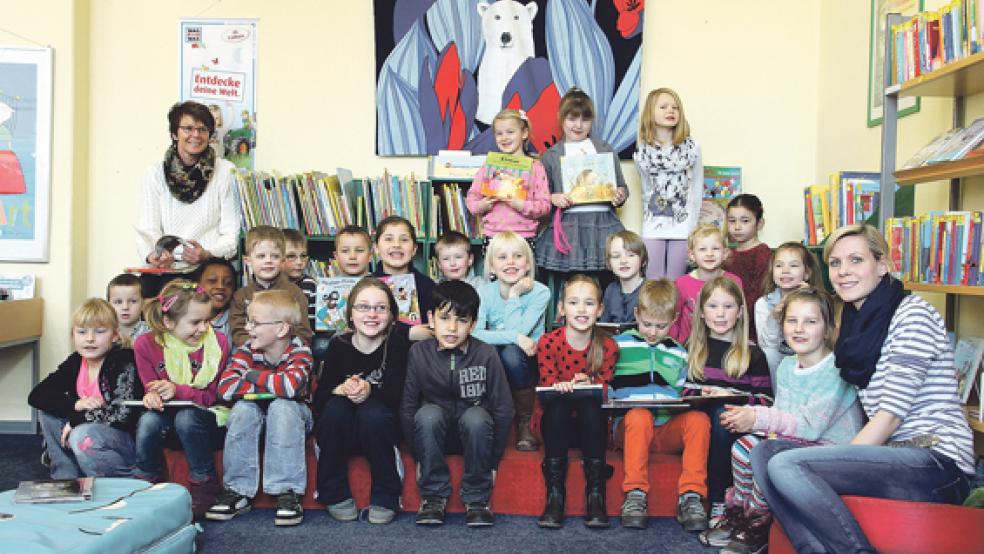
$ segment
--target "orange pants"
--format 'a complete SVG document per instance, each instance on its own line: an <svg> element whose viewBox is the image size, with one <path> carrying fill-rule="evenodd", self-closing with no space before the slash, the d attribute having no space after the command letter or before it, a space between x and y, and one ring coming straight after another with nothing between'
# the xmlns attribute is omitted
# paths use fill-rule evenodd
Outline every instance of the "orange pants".
<svg viewBox="0 0 984 554"><path fill-rule="evenodd" d="M625 478L622 491L628 492L633 489L639 489L649 494L648 468L649 452L669 454L682 452L682 472L678 484L678 494L690 491L698 492L702 497L707 497L707 463L710 439L710 420L706 413L699 411L688 411L674 415L662 426L654 427L652 413L647 409L635 408L628 411L617 427L615 435L616 444L623 449Z"/></svg>

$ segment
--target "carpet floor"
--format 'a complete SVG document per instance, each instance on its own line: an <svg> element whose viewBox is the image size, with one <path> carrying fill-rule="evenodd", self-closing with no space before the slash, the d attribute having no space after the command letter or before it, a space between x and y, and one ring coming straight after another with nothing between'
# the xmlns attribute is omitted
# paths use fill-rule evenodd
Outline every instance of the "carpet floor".
<svg viewBox="0 0 984 554"><path fill-rule="evenodd" d="M491 553L523 551L569 553L599 551L682 553L715 551L699 544L694 535L684 532L672 518L651 518L649 528L643 531L620 528L617 517L612 519L613 527L607 530L588 530L579 517L568 518L565 528L555 531L541 530L535 525L536 518L527 516L497 515L495 527L480 529L466 529L463 514L450 514L446 524L436 528L417 527L412 514L403 513L390 525L376 526L363 522L337 523L323 511L308 510L303 524L298 527L280 528L274 526L272 509L257 509L226 522L206 522L199 543L200 552L213 553L289 552L294 553L317 552L370 551L381 553L403 553L441 550ZM19 481L48 478L48 471L39 463L41 437L25 435L0 435L0 490L15 489Z"/></svg>

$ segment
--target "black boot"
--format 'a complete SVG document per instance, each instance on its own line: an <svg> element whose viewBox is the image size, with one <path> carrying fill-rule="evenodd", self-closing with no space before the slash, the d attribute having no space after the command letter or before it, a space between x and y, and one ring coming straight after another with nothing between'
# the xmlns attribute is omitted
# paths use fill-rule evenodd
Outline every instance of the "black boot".
<svg viewBox="0 0 984 554"><path fill-rule="evenodd" d="M560 529L563 525L565 511L566 481L568 465L568 460L565 456L556 458L545 458L541 464L547 492L547 498L543 514L537 522L540 527L545 528Z"/></svg>
<svg viewBox="0 0 984 554"><path fill-rule="evenodd" d="M582 462L586 482L585 493L586 512L585 519L585 526L592 528L606 528L610 526L606 508L606 483L612 472L612 468L606 464L603 459L585 458Z"/></svg>

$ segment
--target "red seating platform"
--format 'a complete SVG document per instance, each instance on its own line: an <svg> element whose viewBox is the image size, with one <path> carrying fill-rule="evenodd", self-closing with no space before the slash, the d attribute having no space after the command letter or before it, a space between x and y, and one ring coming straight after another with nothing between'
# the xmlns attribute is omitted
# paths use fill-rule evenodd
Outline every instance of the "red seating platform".
<svg viewBox="0 0 984 554"><path fill-rule="evenodd" d="M546 494L540 467L543 452L520 452L509 446L500 465L492 497L492 508L498 513L528 515L538 515L542 512ZM680 456L651 454L649 468L650 478L649 513L654 516L671 516L675 514L677 498L677 483L681 471ZM579 458L576 451L572 451L567 483L568 497L566 513L570 515L584 515L584 481ZM349 466L349 479L356 503L361 507L368 506L370 481L368 464L364 457L351 459ZM621 486L624 477L621 451L608 451L607 461L616 469L607 486L609 515L618 515L623 497ZM404 451L403 460L406 470L403 488L402 502L404 511L416 511L419 504L412 457ZM168 480L187 486L188 466L182 451L165 450ZM319 509L324 507L315 501L316 463L312 440L309 440L307 451L308 486L302 502L306 509ZM458 495L463 466L462 456L448 456L454 493L449 503L449 511L463 512L464 508ZM260 492L255 501L257 507L274 507L276 502L270 497ZM215 454L216 465L221 475L222 468L221 452Z"/></svg>
<svg viewBox="0 0 984 554"><path fill-rule="evenodd" d="M984 538L984 510L950 505L850 496L844 496L843 500L877 552L888 554L958 554L981 551ZM770 530L769 554L794 554L795 550L780 526L777 522Z"/></svg>

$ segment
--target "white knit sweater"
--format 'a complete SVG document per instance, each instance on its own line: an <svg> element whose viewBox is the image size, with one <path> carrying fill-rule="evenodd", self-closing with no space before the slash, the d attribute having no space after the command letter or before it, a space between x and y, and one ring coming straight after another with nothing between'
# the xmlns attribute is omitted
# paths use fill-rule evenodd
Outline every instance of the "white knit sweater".
<svg viewBox="0 0 984 554"><path fill-rule="evenodd" d="M237 244L241 223L240 209L232 176L233 164L225 159L217 159L215 171L202 196L190 204L180 202L170 193L165 180L162 163L158 162L149 166L143 179L140 217L135 227L137 233L136 244L138 256L142 263L153 250L158 239L165 234L174 235L187 240L196 240L215 257L231 258L237 253Z"/></svg>

